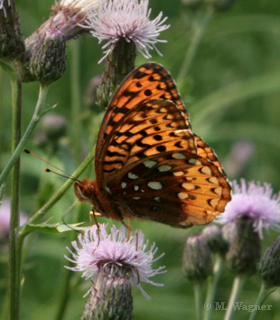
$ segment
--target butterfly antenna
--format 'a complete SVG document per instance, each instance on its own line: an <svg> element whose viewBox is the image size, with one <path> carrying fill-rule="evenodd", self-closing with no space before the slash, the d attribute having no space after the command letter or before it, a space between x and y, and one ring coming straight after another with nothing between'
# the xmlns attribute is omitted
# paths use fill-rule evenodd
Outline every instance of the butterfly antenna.
<svg viewBox="0 0 280 320"><path fill-rule="evenodd" d="M44 162L58 170L64 173L65 175L59 173L54 171L47 168L45 168L46 173L47 172L50 172L55 174L64 178L70 179L77 182L82 182L76 178L72 176L68 173L61 169L50 163L44 159L40 157L34 153L24 148L24 152L33 156Z"/></svg>

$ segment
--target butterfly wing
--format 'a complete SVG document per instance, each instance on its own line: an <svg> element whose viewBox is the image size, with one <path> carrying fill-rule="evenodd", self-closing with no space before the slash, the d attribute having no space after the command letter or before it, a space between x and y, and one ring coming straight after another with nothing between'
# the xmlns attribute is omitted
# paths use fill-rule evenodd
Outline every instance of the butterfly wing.
<svg viewBox="0 0 280 320"><path fill-rule="evenodd" d="M224 210L225 205L230 199L230 187L218 161L212 150L200 138L196 137L201 154L196 154L196 146L195 139L181 110L171 101L159 99L142 103L129 112L114 128L108 144L102 166L105 179L104 187L109 191L111 201L115 202L115 207L121 219L125 217L134 216L152 220L178 227L187 227L193 224L206 224L213 220L216 215Z"/></svg>
<svg viewBox="0 0 280 320"><path fill-rule="evenodd" d="M209 223L223 210L230 199L230 187L224 174L210 161L197 155L184 151L171 151L153 156L148 157L130 165L125 166L123 170L116 171L107 178L106 185L111 191L112 195L112 201L115 201L123 218L128 217L138 217L163 223L174 227L185 228L195 225L201 225Z"/></svg>
<svg viewBox="0 0 280 320"><path fill-rule="evenodd" d="M125 115L114 127L111 134L107 139L106 143L103 147L104 151L104 155L95 161L99 162L98 167L103 169L102 173L104 178L115 170L121 169L122 167L146 157L173 150L186 150L196 153L196 146L193 134L186 121L184 115L172 101L159 99L142 103Z"/></svg>
<svg viewBox="0 0 280 320"><path fill-rule="evenodd" d="M188 114L182 102L172 78L162 66L153 63L149 63L141 66L131 73L120 86L107 109L98 136L95 161L96 179L92 184L94 193L88 197L100 212L117 220L134 216L156 221L176 227L184 228L196 224L206 224L213 220L216 215L224 210L226 204L230 199L230 188L223 170L212 149L199 137L192 132Z"/></svg>
<svg viewBox="0 0 280 320"><path fill-rule="evenodd" d="M107 142L107 137L112 135L112 131L116 124L129 112L142 103L146 101L158 99L170 100L174 102L184 114L185 119L188 123L188 127L191 128L187 111L182 101L175 84L171 76L162 65L154 63L146 63L137 68L124 79L112 99L106 111L105 116L101 125L96 147L96 158L102 156L102 151L104 151L104 146Z"/></svg>
<svg viewBox="0 0 280 320"><path fill-rule="evenodd" d="M197 154L202 157L211 161L214 163L221 173L225 175L225 173L214 151L207 143L202 140L202 138L196 135L194 135L195 140L197 147Z"/></svg>

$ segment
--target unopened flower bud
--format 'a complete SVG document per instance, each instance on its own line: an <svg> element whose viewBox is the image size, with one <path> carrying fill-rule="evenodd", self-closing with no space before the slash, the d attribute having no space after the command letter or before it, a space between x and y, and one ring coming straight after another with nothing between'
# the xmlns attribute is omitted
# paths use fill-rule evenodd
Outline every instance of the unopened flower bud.
<svg viewBox="0 0 280 320"><path fill-rule="evenodd" d="M185 247L183 255L183 272L190 281L195 282L201 283L205 281L212 273L213 269L212 260L210 250L204 237L199 235L200 236L193 236L188 238Z"/></svg>
<svg viewBox="0 0 280 320"><path fill-rule="evenodd" d="M0 58L5 61L10 61L15 59L19 57L24 53L25 49L22 32L18 20L18 16L16 12L14 0L2 0L0 7Z"/></svg>
<svg viewBox="0 0 280 320"><path fill-rule="evenodd" d="M280 235L269 247L264 254L260 260L260 262L258 268L259 275L260 277L267 287L276 287L280 286L280 278L279 274L280 266Z"/></svg>
<svg viewBox="0 0 280 320"><path fill-rule="evenodd" d="M208 226L203 229L202 234L204 237L212 253L217 253L221 255L223 255L227 252L228 248L228 242L224 239L222 231L219 227L215 225L210 225L212 226Z"/></svg>
<svg viewBox="0 0 280 320"><path fill-rule="evenodd" d="M54 81L60 78L64 72L66 68L66 43L65 38L61 32L57 29L49 29L43 34L42 34L38 41L34 46L31 53L30 64L30 72L33 77L37 80L44 84L49 84Z"/></svg>
<svg viewBox="0 0 280 320"><path fill-rule="evenodd" d="M41 130L41 133L46 135L47 139L52 141L56 141L60 138L66 134L67 128L67 124L66 119L62 116L58 114L52 113L53 114L46 115L43 119L40 126Z"/></svg>
<svg viewBox="0 0 280 320"><path fill-rule="evenodd" d="M100 274L99 278L95 286L92 288L89 300L88 301L85 306L83 315L81 319L84 320L97 320L116 319L129 320L133 317L132 313L133 307L133 299L131 289L131 284L125 277L121 278L117 277L105 277Z"/></svg>
<svg viewBox="0 0 280 320"><path fill-rule="evenodd" d="M227 223L223 228L223 235L225 239L229 242L229 249L225 256L225 262L228 268L234 273L238 275L242 275L249 276L255 273L257 268L257 264L260 258L261 250L261 246L260 239L258 233L254 229L253 224L253 220L248 217L243 217L235 221Z"/></svg>

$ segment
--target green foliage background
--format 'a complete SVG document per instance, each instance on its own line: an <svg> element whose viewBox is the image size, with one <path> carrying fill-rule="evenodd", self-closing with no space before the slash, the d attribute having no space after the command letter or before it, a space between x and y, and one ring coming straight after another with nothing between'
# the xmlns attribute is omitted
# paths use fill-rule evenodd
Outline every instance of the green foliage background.
<svg viewBox="0 0 280 320"><path fill-rule="evenodd" d="M194 132L199 135L214 148L229 175L230 180L244 177L249 180L257 180L271 183L276 193L280 188L279 172L280 150L280 5L278 1L268 0L238 0L230 11L216 14L209 24L187 76L179 81L178 86L191 117ZM103 53L97 40L88 35L68 42L68 55L67 70L61 79L51 85L47 101L47 108L58 103L55 112L64 116L68 123L68 135L60 141L58 149L54 151L50 146L39 148L35 138L40 132L39 125L26 147L71 174L93 145L103 113L97 106L90 108L83 100L91 77L102 73L102 64L97 64ZM165 252L165 256L156 265L166 265L168 272L156 278L156 282L165 283L163 288L143 285L153 300L147 302L138 290L134 290L134 319L168 320L173 319L193 319L195 315L193 287L181 274L181 262L182 252L187 236L199 233L202 229L196 226L189 230L178 230L155 223L135 221L133 229L141 228L151 242L156 242L160 253ZM47 235L34 233L27 238L24 249L22 301L22 319L55 319L63 285L66 246L70 247L70 235ZM160 35L160 39L167 39L169 43L157 45L164 57L153 51L151 60L163 64L177 80L190 40L190 26L189 13L180 1L150 0L153 18L162 10L171 27ZM21 160L21 210L30 215L43 205L65 180L61 178L44 172L45 164L23 153ZM0 157L1 171L9 158L11 139L10 85L8 76L0 69ZM22 0L16 3L25 38L34 32L49 15L49 9L53 3L49 0L41 1ZM79 77L82 103L82 110L79 122L79 136L81 155L73 155L73 119L71 115L71 76L71 61L78 46L79 53L78 61L80 65ZM89 224L88 213L91 207L81 204L65 216L65 211L75 200L72 188L48 213L47 218L53 223L65 220L69 223L84 221ZM86 300L82 297L91 285L79 279L81 275L75 275L72 281L71 295L65 319L78 319ZM23 96L22 125L24 131L29 122L36 104L39 83L23 83ZM234 144L241 141L249 142L253 149L252 155L239 173L232 171L233 157L231 152ZM245 305L254 304L260 287L260 281L256 275L246 280L241 298ZM0 305L5 302L7 281L7 245L1 245L0 276ZM227 302L234 276L225 269L220 284L216 301ZM267 299L267 304L273 305L272 310L261 312L260 319L280 319L279 294L278 290ZM276 232L265 233L264 248L276 238ZM249 319L249 312L240 310L236 315L236 319ZM223 319L225 311L215 311L213 319ZM136 62L138 66L146 61L139 53ZM93 177L92 166L82 177ZM7 180L5 196L9 196L9 180ZM99 221L109 222L104 218Z"/></svg>

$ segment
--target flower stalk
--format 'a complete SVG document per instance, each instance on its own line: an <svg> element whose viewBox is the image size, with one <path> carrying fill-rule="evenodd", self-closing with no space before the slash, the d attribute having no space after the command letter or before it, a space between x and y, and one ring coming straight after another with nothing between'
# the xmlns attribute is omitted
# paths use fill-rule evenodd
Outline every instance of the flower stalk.
<svg viewBox="0 0 280 320"><path fill-rule="evenodd" d="M196 282L198 283L194 283L194 290L195 300L196 318L198 320L202 320L202 311L203 307L202 302L202 294L201 289L202 283Z"/></svg>
<svg viewBox="0 0 280 320"><path fill-rule="evenodd" d="M238 298L243 286L245 279L245 277L241 276L236 276L233 284L232 290L228 304L226 314L224 320L231 320L233 317L235 309L234 306L235 301L238 301Z"/></svg>
<svg viewBox="0 0 280 320"><path fill-rule="evenodd" d="M221 255L217 254L215 256L215 261L213 269L213 276L209 277L207 280L207 289L206 302L210 302L209 303L210 306L214 306L218 283L221 275L223 265L223 261ZM210 309L205 309L204 314L204 320L210 320L212 315L213 309L214 308L208 308Z"/></svg>
<svg viewBox="0 0 280 320"><path fill-rule="evenodd" d="M265 300L271 293L275 291L277 287L270 287L263 283L260 290L259 294L256 301L254 305L257 306L262 306ZM258 308L254 308L254 309L250 316L249 320L255 320L259 314L260 308L256 307Z"/></svg>
<svg viewBox="0 0 280 320"><path fill-rule="evenodd" d="M20 296L20 280L21 274L20 261L21 261L19 244L18 242L19 220L19 192L20 170L20 159L19 156L13 167L11 178L11 215L9 237L9 256L10 254L9 265L8 289L9 295L9 313L10 319L19 320ZM17 77L11 77L12 97L12 154L17 147L21 137L21 80Z"/></svg>

